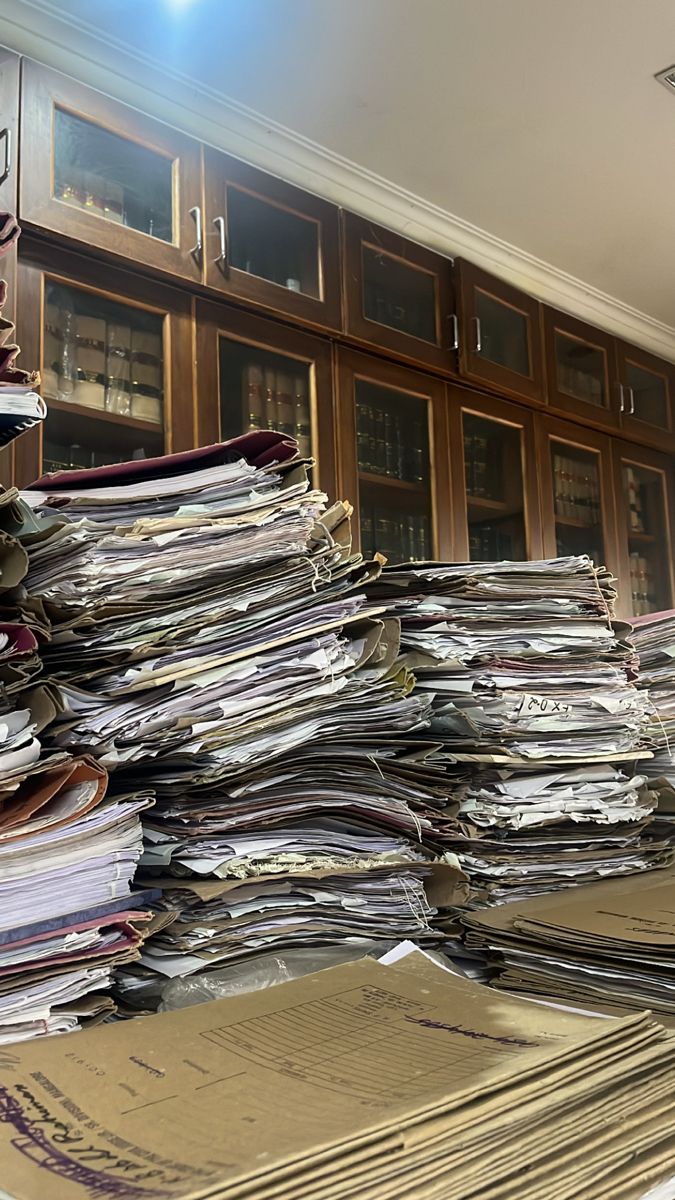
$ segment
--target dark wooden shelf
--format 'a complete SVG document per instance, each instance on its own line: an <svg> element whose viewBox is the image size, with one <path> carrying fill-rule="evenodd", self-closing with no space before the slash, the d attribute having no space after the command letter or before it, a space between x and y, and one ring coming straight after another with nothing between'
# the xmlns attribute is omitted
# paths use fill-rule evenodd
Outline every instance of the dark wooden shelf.
<svg viewBox="0 0 675 1200"><path fill-rule="evenodd" d="M556 515L555 517L556 525L561 525L572 528L595 530L601 527L601 521L589 522L585 521L581 518L569 517L563 517Z"/></svg>
<svg viewBox="0 0 675 1200"><path fill-rule="evenodd" d="M65 413L80 418L86 418L103 422L110 425L124 426L139 432L150 433L160 437L163 433L163 427L161 423L142 420L105 410L63 401L44 396L49 411Z"/></svg>
<svg viewBox="0 0 675 1200"><path fill-rule="evenodd" d="M504 501L494 499L485 497L480 497L467 493L467 506L483 510L487 512L503 513L509 511L514 512L515 510Z"/></svg>
<svg viewBox="0 0 675 1200"><path fill-rule="evenodd" d="M370 486L381 486L399 491L404 491L411 492L418 495L427 495L428 489L422 484L396 478L391 476L368 472L359 470L359 481Z"/></svg>
<svg viewBox="0 0 675 1200"><path fill-rule="evenodd" d="M644 544L654 544L657 540L656 535L650 534L643 532L629 530L628 534L629 540Z"/></svg>

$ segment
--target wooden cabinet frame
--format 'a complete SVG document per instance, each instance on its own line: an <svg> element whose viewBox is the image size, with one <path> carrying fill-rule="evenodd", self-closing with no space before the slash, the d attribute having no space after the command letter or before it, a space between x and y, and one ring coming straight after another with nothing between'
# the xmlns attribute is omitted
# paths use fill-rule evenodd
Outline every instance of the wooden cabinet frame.
<svg viewBox="0 0 675 1200"><path fill-rule="evenodd" d="M550 442L556 441L597 455L604 545L606 561L604 565L618 578L619 562L612 457L612 441L608 436L557 418L542 415L537 418L537 451L539 472L543 535L543 553L549 559L557 556L556 534L556 518L554 500L554 486Z"/></svg>
<svg viewBox="0 0 675 1200"><path fill-rule="evenodd" d="M164 320L164 424L166 453L183 450L195 446L192 356L192 304L189 295L111 267L101 271L99 264L72 252L36 243L26 237L21 239L18 280L19 309L17 328L22 349L20 363L26 368L37 368L42 362L44 323L44 277L130 307L138 307L158 314ZM15 443L15 468L17 486L25 486L41 474L42 437L43 427L27 431ZM92 416L97 410L79 410Z"/></svg>
<svg viewBox="0 0 675 1200"><path fill-rule="evenodd" d="M220 394L218 345L220 336L299 360L310 367L311 389L310 402L312 422L313 452L317 462L317 483L333 499L337 493L335 442L335 423L333 405L333 370L331 346L327 340L241 311L225 304L198 300L196 306L196 369L198 402L197 417L197 445L209 444L220 440Z"/></svg>
<svg viewBox="0 0 675 1200"><path fill-rule="evenodd" d="M620 408L616 365L615 342L612 336L567 314L544 305L543 315L545 354L548 388L548 399L550 406L562 412L591 422L596 425L617 429L620 423ZM559 386L555 339L558 331L569 338L596 349L603 354L605 363L604 382L607 399L607 407L596 406L564 391Z"/></svg>
<svg viewBox="0 0 675 1200"><path fill-rule="evenodd" d="M625 342L616 341L616 353L619 384L624 387L624 410L621 420L622 434L640 441L649 441L657 448L675 450L675 428L673 406L675 402L675 366ZM634 404L634 397L629 397L626 403L626 390L628 386L628 377L627 373L629 363L661 377L664 382L666 396L667 418L667 428L663 428L652 424L640 418L639 410L636 406L634 414L630 411Z"/></svg>
<svg viewBox="0 0 675 1200"><path fill-rule="evenodd" d="M429 440L431 471L430 492L434 555L442 560L450 560L454 557L453 532L449 509L450 491L450 472L446 390L443 381L368 355L340 348L337 352L338 391L338 410L337 433L339 494L354 503L354 541L360 546L360 526L355 386L357 380L362 379L377 385L417 396L429 404Z"/></svg>
<svg viewBox="0 0 675 1200"><path fill-rule="evenodd" d="M457 318L454 305L452 283L452 261L387 229L349 212L342 211L343 250L343 270L345 305L345 325L348 334L369 345L380 346L409 361L424 363L438 369L455 372L458 346ZM365 288L363 254L364 245L369 247L420 271L434 279L436 341L432 343L369 318L364 314Z"/></svg>
<svg viewBox="0 0 675 1200"><path fill-rule="evenodd" d="M522 446L521 459L525 529L529 558L540 558L543 552L542 530L537 478L537 464L535 438L535 414L523 407L504 401L493 399L459 385L448 385L449 407L449 424L452 488L452 512L454 531L454 552L459 561L469 561L469 537L465 476L463 414L468 413L522 431Z"/></svg>
<svg viewBox="0 0 675 1200"><path fill-rule="evenodd" d="M266 309L298 318L318 327L337 330L341 327L339 248L339 209L331 203L210 147L205 147L205 281L208 286L235 298L247 300ZM230 185L275 207L291 212L316 223L318 234L320 299L293 290L229 265L227 193ZM225 240L221 245L221 229Z"/></svg>
<svg viewBox="0 0 675 1200"><path fill-rule="evenodd" d="M22 65L20 217L23 223L128 259L132 262L196 283L201 279L201 264L191 250L195 243L196 231L189 209L202 209L201 143L55 71L24 58ZM170 243L62 202L53 196L54 158L53 117L57 106L173 162L173 239Z"/></svg>
<svg viewBox="0 0 675 1200"><path fill-rule="evenodd" d="M459 333L460 373L473 381L486 384L516 398L523 398L531 402L544 403L544 374L542 348L540 305L535 299L464 260L455 260L456 290L459 302ZM530 373L526 376L489 360L480 354L476 337L475 290L485 292L502 304L515 310L524 317L527 324Z"/></svg>
<svg viewBox="0 0 675 1200"><path fill-rule="evenodd" d="M673 560L673 552L675 532L675 474L671 456L628 442L613 440L612 453L617 514L617 542L619 557L619 599L618 610L622 615L631 617L631 594L628 532L630 528L628 506L623 477L623 465L635 465L660 474L663 478L665 541L661 549L661 560L664 566L670 589L670 608L675 604L675 572Z"/></svg>

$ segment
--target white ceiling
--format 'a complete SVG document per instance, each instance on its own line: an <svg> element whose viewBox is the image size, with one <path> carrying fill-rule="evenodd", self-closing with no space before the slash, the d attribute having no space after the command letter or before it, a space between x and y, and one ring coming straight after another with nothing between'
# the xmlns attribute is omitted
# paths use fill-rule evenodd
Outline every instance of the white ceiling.
<svg viewBox="0 0 675 1200"><path fill-rule="evenodd" d="M656 319L675 328L675 98L652 78L655 72L675 62L675 2L669 0L57 0L40 0L39 7L83 22L242 104Z"/></svg>

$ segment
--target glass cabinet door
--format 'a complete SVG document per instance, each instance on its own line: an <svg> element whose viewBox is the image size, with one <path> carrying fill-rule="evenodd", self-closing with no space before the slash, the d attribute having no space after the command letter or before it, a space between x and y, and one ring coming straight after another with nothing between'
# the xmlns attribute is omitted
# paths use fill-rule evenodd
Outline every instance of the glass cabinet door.
<svg viewBox="0 0 675 1200"><path fill-rule="evenodd" d="M22 360L41 370L40 391L48 405L48 415L41 430L41 444L26 437L22 485L41 472L97 466L191 447L194 437L192 413L190 298L109 268L106 272L106 292L93 284L100 274L98 267L64 251L45 250L22 239L19 263L19 335L22 346ZM168 380L182 404L172 407ZM32 465L26 456L31 445L37 457Z"/></svg>
<svg viewBox="0 0 675 1200"><path fill-rule="evenodd" d="M648 450L617 443L615 447L615 473L621 521L621 537L624 555L623 568L624 597L630 596L630 609L635 616L671 608L673 603L672 526L672 467L667 457Z"/></svg>
<svg viewBox="0 0 675 1200"><path fill-rule="evenodd" d="M348 499L357 500L361 550L367 557L378 551L391 562L430 559L449 552L450 540L447 529L438 530L435 520L440 476L446 481L442 488L447 512L447 468L441 455L448 439L441 432L444 415L443 384L369 357L345 351L339 357L340 407L338 426L341 470L340 490Z"/></svg>
<svg viewBox="0 0 675 1200"><path fill-rule="evenodd" d="M544 527L544 549L547 557L587 555L598 565L604 565L616 575L618 569L612 488L611 443L608 437L575 427L569 423L542 417L540 421L539 459L541 468L542 504Z"/></svg>
<svg viewBox="0 0 675 1200"><path fill-rule="evenodd" d="M22 88L21 220L191 280L200 280L202 263L196 240L201 219L200 150L198 142L29 60L24 60Z"/></svg>
<svg viewBox="0 0 675 1200"><path fill-rule="evenodd" d="M463 451L470 561L523 560L527 558L527 537L524 496L522 434L520 430L472 413L463 413Z"/></svg>
<svg viewBox="0 0 675 1200"><path fill-rule="evenodd" d="M657 448L675 448L675 436L672 405L675 386L675 369L673 365L628 344L619 342L617 346L620 385L622 390L622 426L628 433L653 442Z"/></svg>
<svg viewBox="0 0 675 1200"><path fill-rule="evenodd" d="M343 213L345 290L347 302L347 325L350 333L362 340L385 347L406 357L429 364L454 369L457 346L456 319L452 315L451 261L351 213Z"/></svg>
<svg viewBox="0 0 675 1200"><path fill-rule="evenodd" d="M526 560L541 555L541 536L537 489L533 420L531 414L505 402L494 400L452 385L449 389L450 405L450 436L454 493L452 508L455 516L457 556L472 561Z"/></svg>
<svg viewBox="0 0 675 1200"><path fill-rule="evenodd" d="M619 422L620 410L620 395L616 373L615 343L612 337L568 315L548 307L544 308L544 322L549 404L568 412L586 416L603 424L616 426Z"/></svg>
<svg viewBox="0 0 675 1200"><path fill-rule="evenodd" d="M331 204L220 152L206 148L205 154L206 188L207 199L205 237L206 279L212 287L332 328L340 327L340 306L338 209Z"/></svg>
<svg viewBox="0 0 675 1200"><path fill-rule="evenodd" d="M470 378L495 385L510 393L530 399L543 400L543 372L540 323L540 307L537 301L468 263L462 261L457 263L460 292L460 373Z"/></svg>
<svg viewBox="0 0 675 1200"><path fill-rule="evenodd" d="M333 498L336 493L332 399L332 369L330 344L312 336L218 304L200 301L197 306L197 350L199 406L198 421L198 444L205 444L237 436L251 429L273 429L297 440L299 453L316 460L315 481Z"/></svg>

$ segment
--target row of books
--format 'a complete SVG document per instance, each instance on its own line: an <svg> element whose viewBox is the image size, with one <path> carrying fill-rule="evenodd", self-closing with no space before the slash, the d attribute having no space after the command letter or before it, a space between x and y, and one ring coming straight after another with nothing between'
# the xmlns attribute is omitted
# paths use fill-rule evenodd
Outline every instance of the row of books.
<svg viewBox="0 0 675 1200"><path fill-rule="evenodd" d="M482 522L469 527L469 557L471 561L498 561L511 558L514 554L513 538L510 533L488 523Z"/></svg>
<svg viewBox="0 0 675 1200"><path fill-rule="evenodd" d="M251 430L273 430L296 439L300 454L304 457L311 456L311 426L310 403L306 377L301 374L294 375L289 372L275 370L252 363L244 369L242 376L242 399L247 427Z"/></svg>
<svg viewBox="0 0 675 1200"><path fill-rule="evenodd" d="M390 562L400 562L412 560L420 561L427 560L432 557L430 521L428 516L409 513L397 517L378 509L361 506L361 531L362 551L366 557L371 557L376 552L382 553Z"/></svg>
<svg viewBox="0 0 675 1200"><path fill-rule="evenodd" d="M371 404L359 403L357 407L357 441L358 465L360 470L392 477L411 482L423 482L428 469L428 443L426 427L421 420L409 422L402 414L390 412Z"/></svg>
<svg viewBox="0 0 675 1200"><path fill-rule="evenodd" d="M465 471L465 482L467 494L472 497L499 500L504 498L501 445L497 439L471 434L465 434L463 442Z"/></svg>
<svg viewBox="0 0 675 1200"><path fill-rule="evenodd" d="M555 513L557 518L577 520L591 526L598 524L601 518L600 499L600 488L597 468L580 460L556 454L553 458L554 496Z"/></svg>
<svg viewBox="0 0 675 1200"><path fill-rule="evenodd" d="M649 560L638 552L630 552L630 580L632 611L635 616L642 616L656 611L660 606L657 596L656 580Z"/></svg>

